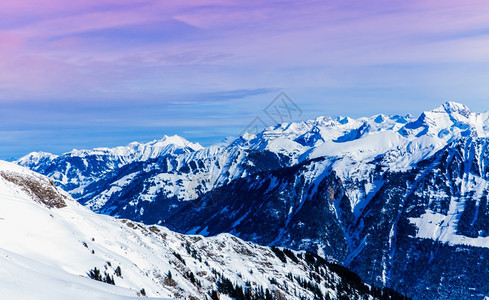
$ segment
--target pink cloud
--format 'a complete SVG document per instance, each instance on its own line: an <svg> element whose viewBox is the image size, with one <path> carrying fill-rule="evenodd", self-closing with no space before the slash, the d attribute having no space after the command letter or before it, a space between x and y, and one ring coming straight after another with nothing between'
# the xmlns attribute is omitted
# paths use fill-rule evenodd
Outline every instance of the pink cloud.
<svg viewBox="0 0 489 300"><path fill-rule="evenodd" d="M55 48L59 50L62 49L72 49L75 47L84 45L86 43L86 39L79 37L68 37L64 38L58 39L48 44L50 48Z"/></svg>
<svg viewBox="0 0 489 300"><path fill-rule="evenodd" d="M104 96L113 91L136 90L136 83L149 90L185 89L189 86L228 88L267 86L289 86L314 83L320 85L323 78L329 68L338 68L344 66L362 68L370 65L462 62L479 62L487 60L489 49L487 36L476 34L489 26L489 8L485 1L432 0L428 1L306 1L300 2L266 1L164 1L94 0L70 2L60 0L38 1L0 2L0 28L9 29L0 32L0 82L2 86L25 90L35 90L49 95L81 90L102 91ZM197 33L178 39L186 33L178 27L164 31L153 40L135 41L129 36L125 41L124 30L148 26L165 26L162 21L176 20L198 28ZM107 29L122 29L116 45L111 36L89 34ZM324 82L337 82L326 78ZM290 72L299 69L304 73Z"/></svg>
<svg viewBox="0 0 489 300"><path fill-rule="evenodd" d="M26 43L25 39L21 36L17 34L5 31L0 31L0 52L12 52L21 49Z"/></svg>
<svg viewBox="0 0 489 300"><path fill-rule="evenodd" d="M23 34L33 38L38 37L51 37L71 35L92 31L107 29L140 24L161 20L165 16L150 16L129 11L118 11L112 12L103 11L99 12L93 12L72 16L51 19L38 22L34 25L30 25L20 30Z"/></svg>

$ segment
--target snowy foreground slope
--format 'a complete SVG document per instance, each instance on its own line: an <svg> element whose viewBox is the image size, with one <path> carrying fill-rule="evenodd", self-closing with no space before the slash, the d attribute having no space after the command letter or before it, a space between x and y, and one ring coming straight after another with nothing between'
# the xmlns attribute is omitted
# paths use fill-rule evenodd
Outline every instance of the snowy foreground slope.
<svg viewBox="0 0 489 300"><path fill-rule="evenodd" d="M0 299L135 299L143 293L151 297L165 298L210 299L213 292L219 290L223 299L229 294L238 293L235 286L246 287L243 291L267 294L273 299L287 299L324 297L337 298L342 294L354 299L375 299L372 295L382 295L381 291L361 283L356 275L338 266L329 264L314 255L267 248L244 242L233 236L225 234L210 238L175 233L162 226L147 226L126 220L118 220L108 216L98 215L81 206L49 179L19 166L0 161L0 279ZM103 279L107 277L114 281L115 285L89 279L87 274L95 268L99 269ZM392 291L384 291L384 294L398 295Z"/></svg>

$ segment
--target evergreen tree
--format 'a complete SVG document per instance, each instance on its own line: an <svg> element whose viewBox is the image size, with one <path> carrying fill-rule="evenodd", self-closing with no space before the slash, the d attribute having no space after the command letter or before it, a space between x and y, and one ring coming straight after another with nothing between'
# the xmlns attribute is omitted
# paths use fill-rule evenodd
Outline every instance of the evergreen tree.
<svg viewBox="0 0 489 300"><path fill-rule="evenodd" d="M94 267L94 269L93 269L88 272L88 276L92 279L99 281L102 281L102 276L99 269L96 268L98 267Z"/></svg>
<svg viewBox="0 0 489 300"><path fill-rule="evenodd" d="M115 275L122 278L121 269L119 265L115 270Z"/></svg>

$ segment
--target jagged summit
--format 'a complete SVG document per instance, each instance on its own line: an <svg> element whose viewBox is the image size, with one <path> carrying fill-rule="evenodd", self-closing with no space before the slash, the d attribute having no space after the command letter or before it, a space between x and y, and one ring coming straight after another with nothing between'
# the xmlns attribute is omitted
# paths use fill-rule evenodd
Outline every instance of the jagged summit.
<svg viewBox="0 0 489 300"><path fill-rule="evenodd" d="M445 111L450 114L456 113L463 116L467 118L470 116L471 112L471 111L466 105L459 103L451 101L444 103L442 106Z"/></svg>
<svg viewBox="0 0 489 300"><path fill-rule="evenodd" d="M67 155L90 155L96 153L111 153L122 156L132 155L136 152L140 151L148 153L149 152L153 154L158 153L164 151L170 147L173 149L188 149L191 151L195 151L199 150L203 148L199 143L193 143L182 137L177 135L170 136L165 135L160 139L155 140L145 143L133 142L125 146L120 146L113 148L109 148L103 147L95 148L91 150L86 149L82 150L74 150L64 154Z"/></svg>
<svg viewBox="0 0 489 300"><path fill-rule="evenodd" d="M148 144L164 146L168 145L172 145L183 148L187 147L190 148L195 151L199 150L204 148L198 143L193 143L182 137L177 135L170 136L166 135L164 135L162 139L151 142Z"/></svg>
<svg viewBox="0 0 489 300"><path fill-rule="evenodd" d="M41 152L32 152L24 156L18 160L16 161L19 162L28 162L28 161L32 162L39 163L43 160L47 160L56 158L58 156L47 152L39 151Z"/></svg>
<svg viewBox="0 0 489 300"><path fill-rule="evenodd" d="M487 126L489 122L489 113L474 113L466 106L462 104L454 102L446 102L446 103L432 110L423 112L418 119L410 122L400 129L399 133L405 137L412 136L420 137L425 136L442 139L446 142L452 140L470 136L475 137L486 137L489 133Z"/></svg>

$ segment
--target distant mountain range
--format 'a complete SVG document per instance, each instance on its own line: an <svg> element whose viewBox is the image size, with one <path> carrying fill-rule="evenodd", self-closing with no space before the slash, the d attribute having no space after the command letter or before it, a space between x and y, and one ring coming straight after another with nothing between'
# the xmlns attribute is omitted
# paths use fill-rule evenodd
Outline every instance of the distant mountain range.
<svg viewBox="0 0 489 300"><path fill-rule="evenodd" d="M489 113L474 113L462 104L448 102L438 108L422 113L419 117L378 115L361 119L323 117L303 122L283 124L268 128L257 135L246 134L230 142L204 148L175 136L145 144L136 143L111 149L77 150L59 156L45 153L32 153L18 160L18 164L50 177L82 204L97 212L148 224L160 224L178 232L211 236L226 232L255 243L310 251L350 268L371 284L391 287L417 299L479 299L489 295L489 284L485 279L489 273L489 204L487 199L489 167Z"/></svg>

